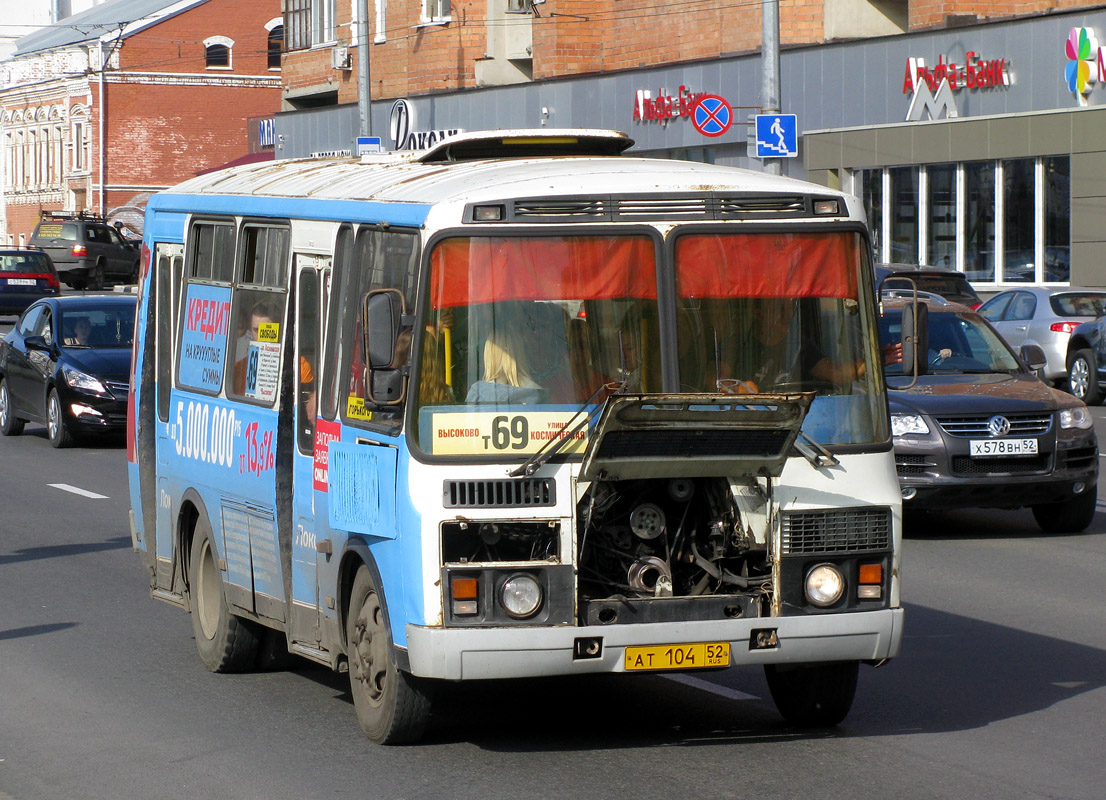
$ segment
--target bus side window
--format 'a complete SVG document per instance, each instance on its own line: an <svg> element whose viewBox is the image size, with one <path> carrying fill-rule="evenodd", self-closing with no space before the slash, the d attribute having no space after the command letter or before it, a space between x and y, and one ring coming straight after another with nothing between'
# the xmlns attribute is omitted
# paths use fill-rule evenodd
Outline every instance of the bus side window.
<svg viewBox="0 0 1106 800"><path fill-rule="evenodd" d="M300 275L298 289L297 333L298 337L299 365L297 372L297 441L301 453L308 454L313 453L315 424L317 412L317 393L319 310L318 272L305 269Z"/></svg>

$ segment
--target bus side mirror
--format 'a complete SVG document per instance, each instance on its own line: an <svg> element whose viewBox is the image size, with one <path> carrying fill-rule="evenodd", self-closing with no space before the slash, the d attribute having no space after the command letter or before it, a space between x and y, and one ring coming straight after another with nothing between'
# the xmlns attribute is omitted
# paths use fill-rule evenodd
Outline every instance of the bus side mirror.
<svg viewBox="0 0 1106 800"><path fill-rule="evenodd" d="M901 321L902 361L902 372L904 376L911 375L915 377L926 374L928 365L928 306L925 302L911 301L903 306Z"/></svg>
<svg viewBox="0 0 1106 800"><path fill-rule="evenodd" d="M392 289L382 289L369 292L365 298L363 308L364 351L367 355L366 391L370 402L379 405L397 404L404 400L405 378L402 364L397 364L397 346L399 342L404 313L404 298L399 291Z"/></svg>

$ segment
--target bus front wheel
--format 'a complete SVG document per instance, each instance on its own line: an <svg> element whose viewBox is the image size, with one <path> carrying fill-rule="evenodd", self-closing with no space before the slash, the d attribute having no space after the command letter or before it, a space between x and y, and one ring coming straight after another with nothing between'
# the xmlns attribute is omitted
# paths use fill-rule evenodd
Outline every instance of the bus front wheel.
<svg viewBox="0 0 1106 800"><path fill-rule="evenodd" d="M797 666L783 665L765 665L765 672L770 691L778 710L787 722L802 727L832 727L841 722L847 715L854 699L860 663L853 661L842 662L830 662Z"/></svg>
<svg viewBox="0 0 1106 800"><path fill-rule="evenodd" d="M231 614L225 598L220 570L218 566L209 526L202 518L197 523L190 555L189 587L192 623L198 651L202 662L213 672L234 672L247 670L253 666L258 649L259 639L252 622Z"/></svg>
<svg viewBox="0 0 1106 800"><path fill-rule="evenodd" d="M355 577L349 603L346 624L347 644L351 690L359 723L367 736L378 744L402 744L416 741L422 736L429 718L431 706L430 687L423 681L399 669L391 656L391 647L379 592L367 567L362 566Z"/></svg>

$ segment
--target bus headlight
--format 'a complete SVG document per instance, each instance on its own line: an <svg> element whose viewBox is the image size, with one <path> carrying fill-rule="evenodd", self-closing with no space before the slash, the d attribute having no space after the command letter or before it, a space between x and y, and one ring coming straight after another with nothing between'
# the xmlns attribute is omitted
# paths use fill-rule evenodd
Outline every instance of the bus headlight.
<svg viewBox="0 0 1106 800"><path fill-rule="evenodd" d="M824 608L835 605L843 596L845 589L845 581L844 577L838 568L830 564L823 564L813 567L807 574L805 585L805 594L808 602L817 607Z"/></svg>
<svg viewBox="0 0 1106 800"><path fill-rule="evenodd" d="M504 582L500 590L500 603L505 612L514 619L523 619L533 616L541 606L543 595L541 586L534 576L522 573L511 576Z"/></svg>

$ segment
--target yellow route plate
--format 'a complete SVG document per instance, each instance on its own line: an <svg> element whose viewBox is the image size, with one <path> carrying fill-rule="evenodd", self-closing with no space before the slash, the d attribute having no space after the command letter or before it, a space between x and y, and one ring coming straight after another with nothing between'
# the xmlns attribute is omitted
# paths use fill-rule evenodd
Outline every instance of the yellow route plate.
<svg viewBox="0 0 1106 800"><path fill-rule="evenodd" d="M696 643L639 647L626 647L623 667L628 671L643 670L681 670L730 666L730 647L728 642L714 642L712 643Z"/></svg>

